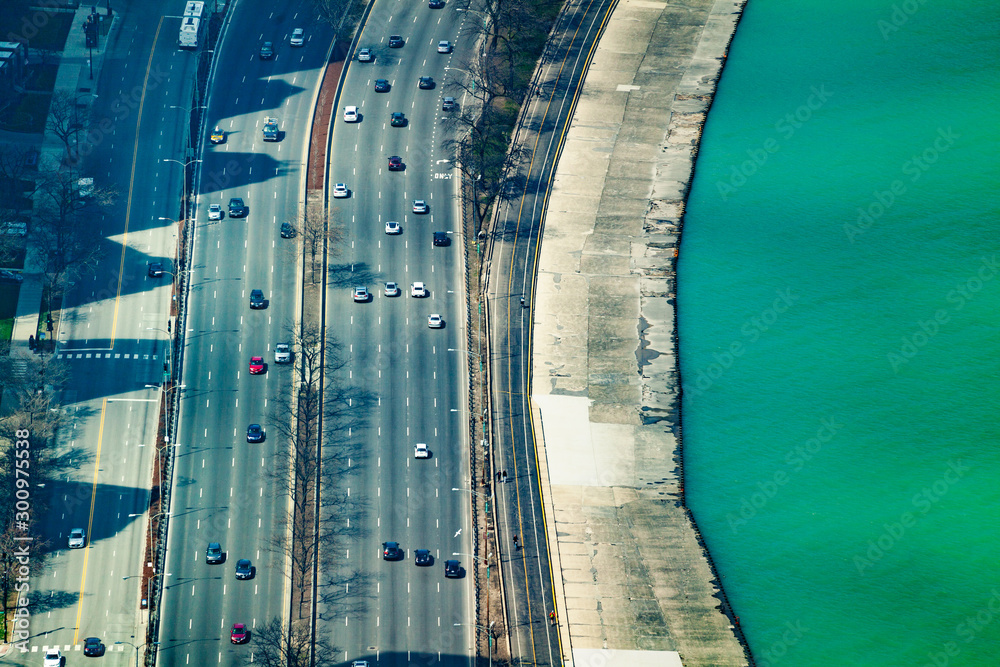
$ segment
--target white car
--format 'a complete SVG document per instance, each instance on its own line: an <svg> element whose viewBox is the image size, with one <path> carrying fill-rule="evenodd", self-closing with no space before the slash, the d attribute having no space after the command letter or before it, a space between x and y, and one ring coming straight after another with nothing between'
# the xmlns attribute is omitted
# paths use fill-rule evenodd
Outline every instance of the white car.
<svg viewBox="0 0 1000 667"><path fill-rule="evenodd" d="M428 206L424 200L414 200L412 209L414 214L426 214L428 211Z"/></svg>
<svg viewBox="0 0 1000 667"><path fill-rule="evenodd" d="M280 343L275 345L275 354L274 352L275 363L291 363L291 356L290 345L286 343Z"/></svg>
<svg viewBox="0 0 1000 667"><path fill-rule="evenodd" d="M301 28L297 28L292 31L290 39L290 46L304 46L304 30Z"/></svg>
<svg viewBox="0 0 1000 667"><path fill-rule="evenodd" d="M344 198L349 197L349 191L345 183L336 183L333 190L333 194L334 198Z"/></svg>
<svg viewBox="0 0 1000 667"><path fill-rule="evenodd" d="M223 211L220 204L213 204L209 206L208 215L209 220L221 220L223 215Z"/></svg>
<svg viewBox="0 0 1000 667"><path fill-rule="evenodd" d="M85 545L85 531L81 528L75 528L70 531L68 541L68 545L70 549L83 548Z"/></svg>
<svg viewBox="0 0 1000 667"><path fill-rule="evenodd" d="M343 117L345 122L353 123L358 122L359 118L358 110L356 106L348 106L344 108L344 113Z"/></svg>
<svg viewBox="0 0 1000 667"><path fill-rule="evenodd" d="M439 314L431 314L428 318L428 326L431 328L444 328L444 322L442 316Z"/></svg>
<svg viewBox="0 0 1000 667"><path fill-rule="evenodd" d="M423 282L415 282L411 284L411 297L422 298L428 296L428 291L425 286Z"/></svg>
<svg viewBox="0 0 1000 667"><path fill-rule="evenodd" d="M55 648L50 648L45 651L43 662L43 667L61 667L62 663L62 657L60 651Z"/></svg>
<svg viewBox="0 0 1000 667"><path fill-rule="evenodd" d="M363 48L358 51L357 58L359 62L370 62L374 59L370 48Z"/></svg>
<svg viewBox="0 0 1000 667"><path fill-rule="evenodd" d="M401 234L402 230L399 222L394 221L387 221L385 227L385 233L389 235L396 235Z"/></svg>
<svg viewBox="0 0 1000 667"><path fill-rule="evenodd" d="M438 42L437 52L443 54L451 53L452 49L452 46L449 41L443 40Z"/></svg>
<svg viewBox="0 0 1000 667"><path fill-rule="evenodd" d="M400 295L400 290L398 286L395 282L386 282L385 285L384 295L388 297L392 297Z"/></svg>
<svg viewBox="0 0 1000 667"><path fill-rule="evenodd" d="M429 458L430 454L426 444L422 443L416 443L414 449L414 457L419 459L422 458Z"/></svg>

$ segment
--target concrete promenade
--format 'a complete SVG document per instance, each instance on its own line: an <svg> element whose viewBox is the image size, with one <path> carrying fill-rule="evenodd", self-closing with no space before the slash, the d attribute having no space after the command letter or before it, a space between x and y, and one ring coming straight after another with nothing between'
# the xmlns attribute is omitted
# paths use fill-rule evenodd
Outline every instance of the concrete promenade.
<svg viewBox="0 0 1000 667"><path fill-rule="evenodd" d="M675 302L675 264L684 207L702 128L744 0L693 0L683 5L653 0L620 0L596 49L563 150L548 204L534 303L532 400L560 623L567 662L589 667L616 665L745 665L749 662L708 558L683 503Z"/></svg>

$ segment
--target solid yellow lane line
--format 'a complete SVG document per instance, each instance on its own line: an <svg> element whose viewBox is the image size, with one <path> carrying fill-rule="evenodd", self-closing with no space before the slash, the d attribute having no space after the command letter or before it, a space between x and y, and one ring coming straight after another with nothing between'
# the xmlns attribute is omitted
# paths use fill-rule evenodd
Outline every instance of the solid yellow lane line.
<svg viewBox="0 0 1000 667"><path fill-rule="evenodd" d="M92 493L89 517L85 539L83 570L80 587L78 610L74 632L73 645L78 644L80 626L82 617L86 577L90 547L92 543L92 528L100 462L101 450L106 413L107 399L105 398L102 402L97 448L93 474Z"/></svg>

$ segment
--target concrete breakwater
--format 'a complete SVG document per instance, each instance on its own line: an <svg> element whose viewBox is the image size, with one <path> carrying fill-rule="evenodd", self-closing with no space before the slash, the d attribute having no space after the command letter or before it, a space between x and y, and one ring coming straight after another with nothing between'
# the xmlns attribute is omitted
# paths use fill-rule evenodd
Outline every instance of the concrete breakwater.
<svg viewBox="0 0 1000 667"><path fill-rule="evenodd" d="M676 263L686 201L703 127L745 2L696 0L682 7L649 0L622 0L616 7L593 58L562 153L547 210L536 287L532 397L547 514L557 602L563 620L564 661L596 667L627 661L630 665L748 665L754 661L684 497L675 303Z"/></svg>

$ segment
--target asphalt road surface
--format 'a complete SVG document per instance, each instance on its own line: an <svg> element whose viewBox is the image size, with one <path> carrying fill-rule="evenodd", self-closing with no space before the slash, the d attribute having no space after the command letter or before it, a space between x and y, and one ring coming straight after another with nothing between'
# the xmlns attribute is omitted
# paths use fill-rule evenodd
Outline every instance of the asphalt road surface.
<svg viewBox="0 0 1000 667"><path fill-rule="evenodd" d="M277 422L287 419L293 367L273 363L276 343L291 342L298 297L298 242L280 237L280 223L297 217L304 186L305 166L314 100L332 40L332 32L312 18L307 0L277 6L258 0L241 0L234 5L218 46L202 144L198 202L190 274L190 299L185 341L183 376L158 653L158 665L234 665L252 659L253 644L236 645L229 641L233 623L244 623L252 635L262 625L287 616L288 582L284 552L273 543L284 534L288 500L284 485L268 474L276 468L276 457L287 458L288 442L278 435ZM225 210L231 197L242 197L250 212L244 217L208 220L208 206L217 202ZM278 117L283 135L279 142L263 142L264 116ZM235 563L244 557L252 561L255 576L247 580L235 579ZM205 562L208 543L220 542L226 558L220 565ZM261 424L267 435L262 443L248 443L247 430L251 423ZM248 299L252 289L262 289L267 307L251 310ZM305 45L292 48L288 42L293 28L305 28ZM216 125L227 132L224 144L208 144L208 135ZM258 52L263 41L273 41L275 58L262 61ZM262 356L266 365L262 374L250 374L250 357Z"/></svg>
<svg viewBox="0 0 1000 667"><path fill-rule="evenodd" d="M488 282L493 362L494 430L497 455L496 469L507 472L506 483L498 484L497 497L502 545L506 545L504 576L513 658L524 664L557 665L563 662L558 627L549 620L554 609L551 566L536 461L537 456L528 395L531 366L531 308L538 249L548 195L565 132L571 122L575 102L594 47L615 3L611 0L579 0L568 3L551 36L524 122L515 140L529 150L513 179L524 186L501 206L494 230Z"/></svg>
<svg viewBox="0 0 1000 667"><path fill-rule="evenodd" d="M70 662L81 659L83 639L99 636L108 648L104 661L116 666L134 662L133 648L115 641L135 643L140 622L141 574L160 391L172 275L149 279L146 265L172 254L176 238L174 225L160 216L175 217L182 172L161 158L176 158L184 132L166 100L187 99L193 78L192 60L178 57L173 35L164 27L160 8L136 2L129 8L118 7L118 25L94 90L78 92L93 99L91 127L102 128L83 139L84 175L93 176L96 189L117 192L113 203L101 210L93 207L83 219L99 235L102 254L93 274L85 274L67 288L59 324L57 356L70 373L62 394L63 420L58 442L59 480L35 491L50 504L42 521L49 552L44 575L31 581L30 653L13 653L0 660L3 664L40 664L45 648L58 647ZM74 528L84 528L87 536L84 549L68 549L68 532Z"/></svg>
<svg viewBox="0 0 1000 667"><path fill-rule="evenodd" d="M336 651L330 664L364 660L384 666L440 663L467 666L474 653L473 573L477 563L472 554L466 310L458 211L458 177L445 144L456 128L452 115L441 110L442 96L460 96L452 81L463 73L456 70L475 46L464 22L479 19L454 8L429 9L426 2L376 0L356 46L374 51L374 62L350 61L334 119L328 180L348 186L349 198L330 199L347 240L329 262L326 316L327 333L339 346L343 367L328 378L327 387L348 396L350 419L326 422L325 454L341 466L324 491L331 508L323 520L324 532L332 542L321 577L320 634ZM397 541L405 554L396 562L382 559L382 542ZM464 570L460 578L444 577L444 561L457 559ZM368 302L353 302L352 287L365 285L373 295ZM434 564L418 568L414 553L418 549L430 550ZM358 106L361 122L343 122L344 106ZM433 231L448 232L450 246L432 246ZM388 157L401 156L406 170L388 171ZM424 282L429 296L411 297L411 283ZM441 314L445 327L433 330L427 323L430 314ZM415 459L415 444L427 444L431 457ZM407 125L392 127L391 113L403 112ZM386 296L385 282L397 282L401 295ZM376 78L389 80L390 91L374 92ZM404 39L402 48L389 48L388 37L395 34ZM428 213L413 213L416 198L427 202ZM401 234L387 235L386 222L399 222ZM433 77L434 88L418 89L421 76ZM438 53L441 39L454 44L453 53Z"/></svg>

